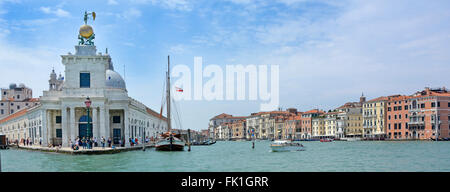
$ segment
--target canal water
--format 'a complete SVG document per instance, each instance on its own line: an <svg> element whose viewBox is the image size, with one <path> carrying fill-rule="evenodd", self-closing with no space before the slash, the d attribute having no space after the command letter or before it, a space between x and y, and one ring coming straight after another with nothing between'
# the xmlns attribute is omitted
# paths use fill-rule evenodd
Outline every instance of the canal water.
<svg viewBox="0 0 450 192"><path fill-rule="evenodd" d="M120 172L124 171L131 172L169 172L173 171L190 172L207 172L212 171L225 172L229 171L238 172L280 172L353 171L361 172L372 171L398 171L402 172L419 171L450 171L450 142L407 141L403 142L382 141L336 142L325 143L315 142L302 142L307 151L285 152L270 152L270 141L256 141L255 149L251 149L252 143L247 141L230 142L226 141L219 141L215 144L210 146L193 146L191 152L159 152L149 148L145 151L132 151L115 154L99 155L71 155L12 149L0 151L2 159L2 171L9 172L42 172L79 171L86 172L109 171Z"/></svg>

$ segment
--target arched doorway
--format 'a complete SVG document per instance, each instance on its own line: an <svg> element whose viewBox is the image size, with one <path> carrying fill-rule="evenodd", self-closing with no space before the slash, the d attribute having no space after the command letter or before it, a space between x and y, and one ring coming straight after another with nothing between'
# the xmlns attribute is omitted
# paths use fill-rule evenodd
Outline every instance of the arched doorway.
<svg viewBox="0 0 450 192"><path fill-rule="evenodd" d="M91 137L92 139L93 135L92 126L92 121L91 117L89 117L85 115L85 116L80 117L79 122L79 137L81 138L85 137L86 138ZM89 122L89 128L88 125L88 120Z"/></svg>

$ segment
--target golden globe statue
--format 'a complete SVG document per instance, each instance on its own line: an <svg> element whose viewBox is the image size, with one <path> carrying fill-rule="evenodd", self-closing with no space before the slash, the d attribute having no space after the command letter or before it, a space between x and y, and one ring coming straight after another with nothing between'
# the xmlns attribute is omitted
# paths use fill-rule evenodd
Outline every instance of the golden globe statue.
<svg viewBox="0 0 450 192"><path fill-rule="evenodd" d="M79 30L79 35L87 39L91 37L94 32L93 33L93 28L89 25L85 25L87 24L83 25L82 25Z"/></svg>
<svg viewBox="0 0 450 192"><path fill-rule="evenodd" d="M93 47L94 43L93 40L95 39L95 35L93 31L93 28L89 25L87 25L88 16L91 15L92 15L92 19L95 20L96 16L95 12L89 13L88 14L86 10L85 12L84 17L84 22L85 24L80 27L79 32L78 39L80 40L78 44L81 45L92 45Z"/></svg>

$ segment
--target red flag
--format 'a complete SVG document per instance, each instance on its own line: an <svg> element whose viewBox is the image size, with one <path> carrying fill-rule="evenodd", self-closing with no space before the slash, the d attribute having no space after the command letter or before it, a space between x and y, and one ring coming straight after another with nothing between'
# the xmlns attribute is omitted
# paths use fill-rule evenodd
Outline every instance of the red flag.
<svg viewBox="0 0 450 192"><path fill-rule="evenodd" d="M183 92L183 89L178 87L175 87L177 92Z"/></svg>

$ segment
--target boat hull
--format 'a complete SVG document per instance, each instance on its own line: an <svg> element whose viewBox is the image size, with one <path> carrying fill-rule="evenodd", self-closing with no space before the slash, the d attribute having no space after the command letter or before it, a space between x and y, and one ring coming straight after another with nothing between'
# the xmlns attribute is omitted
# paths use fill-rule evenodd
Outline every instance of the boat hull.
<svg viewBox="0 0 450 192"><path fill-rule="evenodd" d="M166 144L162 145L159 145L155 146L155 149L158 151L184 151L184 145L175 144L169 145L171 144Z"/></svg>
<svg viewBox="0 0 450 192"><path fill-rule="evenodd" d="M184 151L184 149L185 143L180 141L175 141L177 140L172 141L172 143L166 140L162 140L164 141L157 142L155 145L155 149L158 151Z"/></svg>

